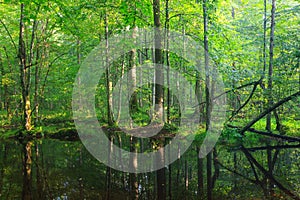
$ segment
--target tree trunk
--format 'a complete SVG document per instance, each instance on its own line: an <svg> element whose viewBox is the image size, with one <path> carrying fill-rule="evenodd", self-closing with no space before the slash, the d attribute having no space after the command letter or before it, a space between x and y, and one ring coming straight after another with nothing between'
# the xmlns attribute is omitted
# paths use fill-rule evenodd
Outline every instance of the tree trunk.
<svg viewBox="0 0 300 200"><path fill-rule="evenodd" d="M162 59L162 40L161 35L160 8L160 0L154 0L153 4L154 20L154 24L156 29L155 32L155 49L154 53L155 55L154 60L157 65L155 72L155 114L154 119L161 123L163 122L163 96L164 92L163 90L163 86L156 83L163 83L164 78L163 73L163 69L161 65L163 64Z"/></svg>
<svg viewBox="0 0 300 200"><path fill-rule="evenodd" d="M19 55L18 55L20 62L20 76L22 93L22 97L23 103L22 101L24 116L24 126L25 130L29 131L32 127L31 122L31 109L30 102L31 104L30 97L30 67L26 65L26 49L24 39L24 34L25 28L23 20L24 18L24 5L22 2L21 7L20 23L19 42Z"/></svg>
<svg viewBox="0 0 300 200"><path fill-rule="evenodd" d="M35 108L34 106L35 120L35 125L37 126L39 122L39 86L38 88L39 84L39 68L43 65L40 63L36 65L35 70L35 74L34 91L34 104ZM36 61L37 60L39 60L40 56L41 49L37 49ZM38 41L37 43L39 43Z"/></svg>
<svg viewBox="0 0 300 200"><path fill-rule="evenodd" d="M129 67L130 71L129 76L129 88L131 88L129 99L130 99L130 110L131 114L133 114L137 112L138 106L137 94L136 93L134 90L134 88L136 88L137 81L136 56L136 49L132 49L129 54ZM132 36L133 40L134 38L135 40L136 36L137 27L134 25ZM130 118L130 124L132 127L132 121Z"/></svg>
<svg viewBox="0 0 300 200"><path fill-rule="evenodd" d="M121 115L122 103L122 95L121 90L122 92L122 86L123 82L122 79L120 79L119 84L120 89L118 95L118 109L117 113L116 122L118 124L120 120ZM125 68L125 54L123 57L121 71L121 77L123 77Z"/></svg>
<svg viewBox="0 0 300 200"><path fill-rule="evenodd" d="M1 101L0 106L1 111L5 106L5 93L3 89L2 88L1 86L0 91L0 103ZM4 75L4 71L2 59L2 55L0 51L0 80L2 80Z"/></svg>
<svg viewBox="0 0 300 200"><path fill-rule="evenodd" d="M203 91L202 90L200 76L199 72L196 72L196 78L197 78L195 86L195 93L197 98L198 104L197 108L195 109L198 109L200 116L199 122L202 123L204 122L204 108L202 103L201 105L202 99L202 95Z"/></svg>
<svg viewBox="0 0 300 200"><path fill-rule="evenodd" d="M205 84L206 104L206 118L205 116L206 124L206 134L210 134L208 132L210 126L211 112L211 108L210 79L209 59L208 50L208 30L207 32L208 26L207 5L207 0L203 0L203 9L204 29L204 40L205 60L205 75L206 73L205 80ZM207 156L207 196L208 200L212 200L212 154L210 151Z"/></svg>
<svg viewBox="0 0 300 200"><path fill-rule="evenodd" d="M167 87L168 85L167 92L167 123L171 123L170 118L170 110L171 102L170 85L170 72L169 74L170 68L170 63L169 56L170 58L169 47L169 0L166 0L165 13L166 11L166 20L165 25L166 35L165 40L166 38L166 52L165 57L166 55L167 74Z"/></svg>
<svg viewBox="0 0 300 200"><path fill-rule="evenodd" d="M266 1L268 0L264 0L264 20L263 27L264 31L263 36L263 75L261 76L265 77L266 65L267 54L266 53L266 40L267 24L267 15L266 17L267 11L267 5Z"/></svg>
<svg viewBox="0 0 300 200"><path fill-rule="evenodd" d="M162 43L161 35L160 8L160 0L153 0L154 26L155 24L155 48L154 55L155 53L154 62L157 64L155 72L155 108L154 115L153 119L157 122L161 124L163 123L163 86L156 83L163 83L164 73L163 75L162 60ZM158 170L156 174L157 176L157 198L158 200L162 200L166 199L166 181L165 168L163 168ZM164 142L159 139L158 144L158 148L159 156L157 161L155 161L163 164L164 162L164 151L162 148L164 144Z"/></svg>
<svg viewBox="0 0 300 200"><path fill-rule="evenodd" d="M114 124L113 121L113 114L111 109L112 107L112 97L111 93L112 89L112 83L110 79L111 79L110 72L109 61L108 54L108 50L109 46L108 41L109 34L108 29L108 18L107 13L106 11L104 18L105 28L105 32L106 50L106 59L105 64L108 65L104 67L106 67L106 87L107 105L107 109L108 125L111 126Z"/></svg>
<svg viewBox="0 0 300 200"><path fill-rule="evenodd" d="M5 97L4 105L7 112L7 117L9 120L12 116L11 109L10 107L11 107L10 95L7 84L5 84L4 87L4 99ZM12 65L9 58L8 53L6 49L6 47L3 47L5 53L9 68L9 73L12 73ZM16 90L15 85L13 89L14 91L14 95L16 94Z"/></svg>
<svg viewBox="0 0 300 200"><path fill-rule="evenodd" d="M276 0L272 0L271 20L271 24L270 41L269 57L269 61L268 80L268 86L267 90L268 92L268 107L272 106L273 102L272 93L273 88L272 84L273 78L273 66L274 44L274 40L275 22L275 16L276 4ZM268 113L267 117L266 126L266 130L270 132L271 132L271 113Z"/></svg>

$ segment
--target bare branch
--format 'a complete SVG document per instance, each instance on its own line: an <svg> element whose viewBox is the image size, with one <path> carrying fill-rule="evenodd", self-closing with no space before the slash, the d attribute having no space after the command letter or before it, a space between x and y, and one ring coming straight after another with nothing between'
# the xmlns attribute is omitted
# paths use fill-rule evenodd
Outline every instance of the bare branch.
<svg viewBox="0 0 300 200"><path fill-rule="evenodd" d="M300 95L300 91L297 92L281 100L275 104L271 107L267 109L246 125L244 128L239 131L242 135L253 125L258 121L269 113L276 109L276 108L289 101L295 97L299 96Z"/></svg>
<svg viewBox="0 0 300 200"><path fill-rule="evenodd" d="M17 53L17 48L15 43L12 37L12 36L9 31L7 27L4 22L0 19L0 23L2 24L10 38L11 41Z"/></svg>

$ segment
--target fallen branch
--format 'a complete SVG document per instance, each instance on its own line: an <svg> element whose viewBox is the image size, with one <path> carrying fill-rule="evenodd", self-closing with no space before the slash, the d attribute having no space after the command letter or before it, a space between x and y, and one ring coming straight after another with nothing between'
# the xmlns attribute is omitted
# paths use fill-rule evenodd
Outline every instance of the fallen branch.
<svg viewBox="0 0 300 200"><path fill-rule="evenodd" d="M271 107L267 109L246 125L244 128L239 131L243 136L245 132L253 125L258 121L269 113L276 109L276 108L289 101L295 97L296 97L300 95L300 91L297 92L281 100L275 104Z"/></svg>
<svg viewBox="0 0 300 200"><path fill-rule="evenodd" d="M300 138L296 137L288 136L284 135L280 135L272 133L273 132L268 132L257 130L253 128L248 128L248 130L247 131L267 136L277 138L288 141L296 142L300 142ZM233 128L241 130L242 128L240 127L228 124L227 126L231 128ZM241 133L240 130L239 132Z"/></svg>
<svg viewBox="0 0 300 200"><path fill-rule="evenodd" d="M290 136L282 135L275 134L271 132L268 132L257 130L253 128L249 128L248 131L251 132L256 133L262 135L273 137L278 138L289 141L300 142L300 138Z"/></svg>
<svg viewBox="0 0 300 200"><path fill-rule="evenodd" d="M300 144L296 144L298 145L284 145L268 146L259 147L245 148L249 151L253 151L264 150L271 149L269 150L277 149L275 150L283 149L298 148L300 148Z"/></svg>

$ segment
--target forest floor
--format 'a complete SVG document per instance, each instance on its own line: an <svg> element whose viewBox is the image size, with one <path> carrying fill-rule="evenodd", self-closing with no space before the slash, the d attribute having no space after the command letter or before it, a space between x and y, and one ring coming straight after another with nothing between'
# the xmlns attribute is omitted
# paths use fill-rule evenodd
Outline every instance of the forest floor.
<svg viewBox="0 0 300 200"><path fill-rule="evenodd" d="M8 120L7 116L3 113L0 113L0 139L17 139L24 136L32 139L35 138L50 138L66 140L80 140L75 126L74 121L69 113L54 113L48 113L43 115L43 117L40 121L38 126L33 127L32 131L26 134L22 129L20 125L20 120L18 121ZM287 136L300 137L300 125L299 120L289 118L281 121ZM234 143L241 140L242 136L233 129L231 128L225 127L222 132L222 135L219 142L226 140ZM164 126L161 132L157 137L161 136L170 138L174 137L176 130L173 126ZM111 131L113 132L118 131L122 131L117 126L109 127L105 122L101 124L104 131ZM263 119L256 123L253 127L257 130L264 130L265 124L265 120ZM197 133L199 136L195 139L201 142L205 134L198 134L199 133L205 133L204 126L201 126L197 132ZM252 133L247 133L246 136L249 139L260 139L265 137ZM235 125L241 127L246 124L249 119L241 119L237 122L233 123ZM276 125L275 118L272 122L274 129L273 133L278 133L275 129Z"/></svg>

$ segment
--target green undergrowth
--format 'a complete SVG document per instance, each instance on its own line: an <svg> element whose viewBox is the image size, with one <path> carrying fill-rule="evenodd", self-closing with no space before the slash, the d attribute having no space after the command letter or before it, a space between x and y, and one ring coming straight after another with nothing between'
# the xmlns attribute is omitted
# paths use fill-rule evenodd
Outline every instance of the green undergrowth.
<svg viewBox="0 0 300 200"><path fill-rule="evenodd" d="M42 116L38 125L33 127L32 131L26 132L22 131L20 124L20 120L14 119L8 119L5 113L1 110L0 115L0 139L10 138L22 135L28 135L32 137L46 137L68 139L76 139L78 136L71 113L63 112L59 113L54 111L40 114ZM238 145L245 141L249 141L252 143L270 139L269 137L264 136L254 133L246 132L244 136L240 135L237 129L226 127L224 127L217 143L221 144ZM292 118L284 118L282 122L284 133L289 136L300 137L300 120ZM205 137L205 125L200 125L195 135L195 143L200 145L203 141ZM164 133L169 133L176 134L178 131L178 127L175 122L170 124L165 124L163 128ZM265 119L262 119L254 124L253 128L258 130L265 131ZM242 127L252 119L240 119L230 123L238 127ZM108 126L106 122L100 121L100 126L102 126L117 129L119 125ZM272 133L279 134L276 130L276 122L274 118L272 120ZM141 124L139 125L145 126L147 120L143 122L138 120L144 117L138 116L135 120ZM186 135L191 134L189 130L181 129L187 134L183 133L181 135Z"/></svg>
<svg viewBox="0 0 300 200"><path fill-rule="evenodd" d="M31 131L25 131L21 126L21 119L17 119L15 118L9 119L4 112L0 112L0 139L14 138L23 137L30 137L34 138L47 137L59 138L59 137L63 138L61 139L68 138L78 137L75 127L74 123L70 114L66 112L60 112L62 113L51 111L53 112L42 113L38 125L33 125Z"/></svg>

